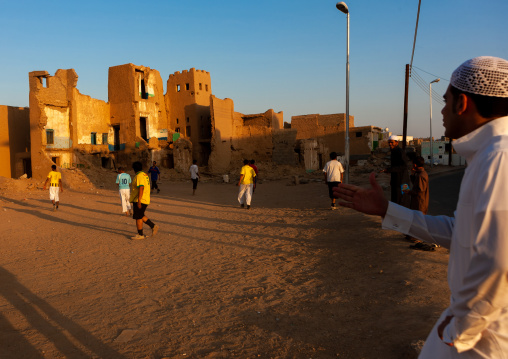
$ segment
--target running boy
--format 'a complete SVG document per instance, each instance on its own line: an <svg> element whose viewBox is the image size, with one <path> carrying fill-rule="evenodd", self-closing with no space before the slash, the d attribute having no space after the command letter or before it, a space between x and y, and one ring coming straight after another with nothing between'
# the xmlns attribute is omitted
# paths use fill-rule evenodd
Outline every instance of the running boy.
<svg viewBox="0 0 508 359"><path fill-rule="evenodd" d="M121 200L122 208L122 212L128 217L131 213L131 206L129 201L130 199L130 190L131 178L129 174L125 173L123 167L119 167L116 182L119 186L119 192Z"/></svg>
<svg viewBox="0 0 508 359"><path fill-rule="evenodd" d="M142 163L138 161L133 163L132 168L136 174L132 183L133 185L130 200L133 210L133 219L135 219L138 233L137 235L130 238L134 240L143 239L147 238L143 233L143 223L146 223L152 230L152 238L158 233L159 226L154 224L152 221L145 216L145 211L150 202L150 182L147 174L142 171Z"/></svg>
<svg viewBox="0 0 508 359"><path fill-rule="evenodd" d="M61 178L61 173L56 171L56 165L51 165L52 171L48 175L43 188L46 189L48 182L50 183L49 193L50 195L50 199L53 204L53 211L58 210L59 202L59 194L60 190L63 194L63 186Z"/></svg>

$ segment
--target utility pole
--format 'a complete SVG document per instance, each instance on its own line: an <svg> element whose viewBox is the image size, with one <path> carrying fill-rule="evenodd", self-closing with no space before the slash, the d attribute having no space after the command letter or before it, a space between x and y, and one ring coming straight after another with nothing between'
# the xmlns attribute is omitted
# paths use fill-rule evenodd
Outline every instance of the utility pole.
<svg viewBox="0 0 508 359"><path fill-rule="evenodd" d="M405 71L405 84L404 105L403 126L403 134L402 149L406 148L407 129L408 107L408 98L409 76L409 64L406 64Z"/></svg>

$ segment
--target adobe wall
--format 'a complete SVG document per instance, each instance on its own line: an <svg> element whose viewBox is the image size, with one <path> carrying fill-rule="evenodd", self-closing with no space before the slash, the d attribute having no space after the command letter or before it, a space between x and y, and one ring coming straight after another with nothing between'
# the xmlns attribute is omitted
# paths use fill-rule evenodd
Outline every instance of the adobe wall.
<svg viewBox="0 0 508 359"><path fill-rule="evenodd" d="M145 142L140 136L146 131L147 140L154 138L158 140L167 140L167 133L168 125L162 79L159 72L144 66L138 66L130 63L109 68L108 77L108 93L110 108L110 125L120 127L119 135L120 139L119 148L125 149L129 152L135 151L137 142ZM111 134L110 150L113 150L114 141L113 128ZM141 117L146 118L146 128L141 129ZM157 142L152 141L152 146L156 146Z"/></svg>
<svg viewBox="0 0 508 359"><path fill-rule="evenodd" d="M205 165L210 155L210 146L209 141L212 135L211 128L210 97L212 93L210 73L203 70L189 69L169 75L167 82L167 91L165 97L166 108L168 115L168 127L179 133L186 138L190 139L193 144L193 158L198 160L198 165Z"/></svg>
<svg viewBox="0 0 508 359"><path fill-rule="evenodd" d="M334 134L340 132L344 132L346 128L346 114L331 114L327 115L313 114L309 114L310 115L293 116L291 122L291 128L298 130L297 139L306 139ZM349 115L349 128L354 127L354 116Z"/></svg>
<svg viewBox="0 0 508 359"><path fill-rule="evenodd" d="M219 173L227 171L231 168L241 166L244 159L253 159L257 161L272 161L274 153L274 132L282 131L275 140L278 149L283 150L278 160L292 162L293 155L288 153L294 152L295 130L287 138L282 135L283 117L283 112L276 113L270 109L264 113L245 115L234 111L234 102L230 99L219 99L212 95L210 102L212 128L211 153L208 163L211 172ZM282 148L288 146L289 150Z"/></svg>
<svg viewBox="0 0 508 359"><path fill-rule="evenodd" d="M231 149L233 133L233 122L234 104L232 100L227 98L223 100L219 99L212 95L210 100L211 122L212 126L211 151L208 163L209 171L216 173L226 172L231 162L231 157L232 151ZM242 119L237 118L237 122Z"/></svg>
<svg viewBox="0 0 508 359"><path fill-rule="evenodd" d="M27 108L6 106L0 105L0 162L3 166L0 166L0 176L16 178L24 174L22 158L29 158L30 146L30 126L29 109Z"/></svg>
<svg viewBox="0 0 508 359"><path fill-rule="evenodd" d="M273 152L272 157L272 161L278 164L282 164L295 165L298 163L298 156L295 151L297 131L289 129L283 129L279 130L273 130L272 135Z"/></svg>
<svg viewBox="0 0 508 359"><path fill-rule="evenodd" d="M75 118L77 118L75 127L76 127L75 145L82 148L86 148L89 146L79 146L82 145L91 145L91 134L92 132L96 133L96 145L99 146L104 145L103 152L108 150L108 143L113 143L113 132L109 122L110 110L109 104L101 100L95 99L85 95L80 94L76 88L73 105L74 103L76 113ZM108 134L108 142L103 143L103 134Z"/></svg>
<svg viewBox="0 0 508 359"><path fill-rule="evenodd" d="M29 73L29 83L30 91L29 96L32 176L39 180L44 179L49 171L52 164L51 157L57 157L59 166L65 163L72 163L72 157L70 151L72 144L72 135L75 130L76 119L72 117L69 104L73 101L73 92L77 83L78 77L74 69L64 70L59 69L54 76L49 76L48 71L34 71ZM46 130L53 130L54 144L48 145L46 141Z"/></svg>

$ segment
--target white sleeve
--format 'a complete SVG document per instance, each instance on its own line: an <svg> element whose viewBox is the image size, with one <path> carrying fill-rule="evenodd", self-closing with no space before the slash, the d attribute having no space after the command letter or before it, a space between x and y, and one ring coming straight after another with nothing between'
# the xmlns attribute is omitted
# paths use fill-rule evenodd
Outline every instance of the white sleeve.
<svg viewBox="0 0 508 359"><path fill-rule="evenodd" d="M434 216L424 215L419 211L409 209L389 201L388 210L382 222L382 228L394 230L404 233L430 243L435 243L446 248L450 247L453 228L455 220L451 217L443 216Z"/></svg>
<svg viewBox="0 0 508 359"><path fill-rule="evenodd" d="M449 326L457 351L461 352L473 348L482 337L482 333L508 309L508 242L507 238L508 228L508 188L505 177L501 174L508 172L508 153L498 153L492 155L479 170L475 188L470 227L471 245L471 259L458 293L454 298L451 309L455 316Z"/></svg>

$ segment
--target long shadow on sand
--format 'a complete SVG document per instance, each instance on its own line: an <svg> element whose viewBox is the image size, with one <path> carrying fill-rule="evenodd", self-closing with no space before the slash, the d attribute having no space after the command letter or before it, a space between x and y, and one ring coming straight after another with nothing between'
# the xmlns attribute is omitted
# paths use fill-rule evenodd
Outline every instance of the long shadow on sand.
<svg viewBox="0 0 508 359"><path fill-rule="evenodd" d="M4 268L0 267L0 295L25 318L29 325L31 330L35 330L41 334L66 358L91 358L90 352L102 358L123 358L125 357L95 337L78 324L65 316L19 282L15 276ZM0 315L0 334L1 357L5 359L14 358L33 359L46 358L42 351L30 344L26 338L8 322L6 318Z"/></svg>

